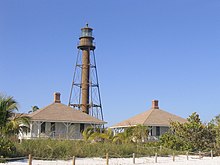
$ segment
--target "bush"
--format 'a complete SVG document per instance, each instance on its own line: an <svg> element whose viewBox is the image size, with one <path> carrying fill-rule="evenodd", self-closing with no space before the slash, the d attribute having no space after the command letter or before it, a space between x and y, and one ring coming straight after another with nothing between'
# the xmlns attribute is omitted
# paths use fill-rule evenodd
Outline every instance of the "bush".
<svg viewBox="0 0 220 165"><path fill-rule="evenodd" d="M165 133L160 139L161 144L165 147L172 149L184 151L189 151L193 152L198 151L205 151L209 150L209 151L214 148L216 141L216 133L212 125L207 125L202 123L197 113L193 113L193 114L188 117L190 118L187 118L188 121L184 123L175 122L171 122L171 125L170 132Z"/></svg>
<svg viewBox="0 0 220 165"><path fill-rule="evenodd" d="M71 159L73 155L74 156L79 157L105 157L106 153L109 153L110 158L111 157L132 157L133 152L134 154L135 152L137 156L151 156L155 154L155 152L157 152L161 155L165 155L172 154L172 150L163 150L165 149L160 150L158 143L152 143L136 144L134 143L122 144L106 143L108 142L102 143L91 143L79 140L61 140L41 139L37 139L35 140L24 140L21 144L17 144L17 149L19 153L23 153L23 157L29 154L32 154L35 158L36 159L40 159L44 158L49 159Z"/></svg>
<svg viewBox="0 0 220 165"><path fill-rule="evenodd" d="M12 142L6 138L0 137L0 157L12 157L16 155L16 148L13 142Z"/></svg>
<svg viewBox="0 0 220 165"><path fill-rule="evenodd" d="M179 138L175 135L169 132L168 132L164 134L160 137L160 142L163 146L164 147L169 148L171 149L180 151L185 150L184 146L184 142Z"/></svg>

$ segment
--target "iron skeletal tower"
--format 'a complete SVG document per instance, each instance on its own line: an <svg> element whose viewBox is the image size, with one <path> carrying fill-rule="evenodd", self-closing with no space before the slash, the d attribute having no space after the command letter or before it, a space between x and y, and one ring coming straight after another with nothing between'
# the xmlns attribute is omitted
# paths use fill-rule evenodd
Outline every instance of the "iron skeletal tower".
<svg viewBox="0 0 220 165"><path fill-rule="evenodd" d="M97 118L101 120L103 120L103 116L101 100L98 79L96 63L94 50L95 50L94 38L92 34L93 29L88 26L88 24L87 23L85 27L81 29L81 36L79 37L78 50L77 58L75 67L74 72L71 90L69 100L69 106L73 106L72 107Z"/></svg>

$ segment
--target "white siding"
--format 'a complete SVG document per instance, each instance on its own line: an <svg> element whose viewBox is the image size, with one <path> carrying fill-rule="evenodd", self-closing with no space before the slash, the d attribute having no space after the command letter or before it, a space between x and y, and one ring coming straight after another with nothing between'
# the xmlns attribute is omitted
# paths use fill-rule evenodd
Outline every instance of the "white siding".
<svg viewBox="0 0 220 165"><path fill-rule="evenodd" d="M37 137L38 133L38 127L36 123L33 123L32 128L32 137Z"/></svg>
<svg viewBox="0 0 220 165"><path fill-rule="evenodd" d="M19 136L20 140L22 138L28 139L33 138L48 138L73 139L83 139L82 134L80 131L80 123L70 123L56 122L55 125L55 130L53 133L51 130L51 122L45 122L45 132L43 132L41 133L41 127L40 123L44 123L42 122L32 122L32 131L27 133L23 132L23 133L21 132ZM84 129L91 126L90 124L86 124L82 123L84 124ZM38 130L39 132L40 134L38 134Z"/></svg>

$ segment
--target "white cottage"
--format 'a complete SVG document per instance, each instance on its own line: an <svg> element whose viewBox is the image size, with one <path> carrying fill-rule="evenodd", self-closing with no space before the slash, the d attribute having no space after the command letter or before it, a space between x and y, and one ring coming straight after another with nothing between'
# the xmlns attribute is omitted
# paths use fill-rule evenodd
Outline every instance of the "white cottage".
<svg viewBox="0 0 220 165"><path fill-rule="evenodd" d="M181 123L188 121L185 119L170 113L163 110L159 109L158 102L158 100L153 100L152 103L152 108L149 110L130 118L115 125L110 127L111 128L112 128L115 134L122 132L127 128L133 126L140 125L138 124L148 126L149 130L149 134L148 139L151 140L157 140L159 137L160 136L169 130L171 120L172 121L177 121Z"/></svg>
<svg viewBox="0 0 220 165"><path fill-rule="evenodd" d="M54 102L51 104L28 115L31 119L30 126L30 128L24 127L26 126L21 127L21 131L19 137L19 139L23 139L46 138L50 138L71 139L82 139L82 131L88 127L90 126L95 127L99 127L106 123L106 122L98 119L89 115L78 110L76 110L68 106L61 103L60 98L60 93L55 93L54 96Z"/></svg>

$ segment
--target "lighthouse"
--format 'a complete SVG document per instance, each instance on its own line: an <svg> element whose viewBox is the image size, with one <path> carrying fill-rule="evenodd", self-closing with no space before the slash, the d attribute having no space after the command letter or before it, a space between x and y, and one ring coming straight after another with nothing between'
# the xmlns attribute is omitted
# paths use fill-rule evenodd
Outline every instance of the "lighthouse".
<svg viewBox="0 0 220 165"><path fill-rule="evenodd" d="M78 52L76 61L74 69L74 73L69 100L69 106L73 106L72 107L97 118L103 120L103 116L101 100L99 85L98 80L98 75L96 63L96 59L94 51L96 47L95 48L93 33L93 29L86 24L86 26L81 29L81 34L79 38L79 42L77 46Z"/></svg>

